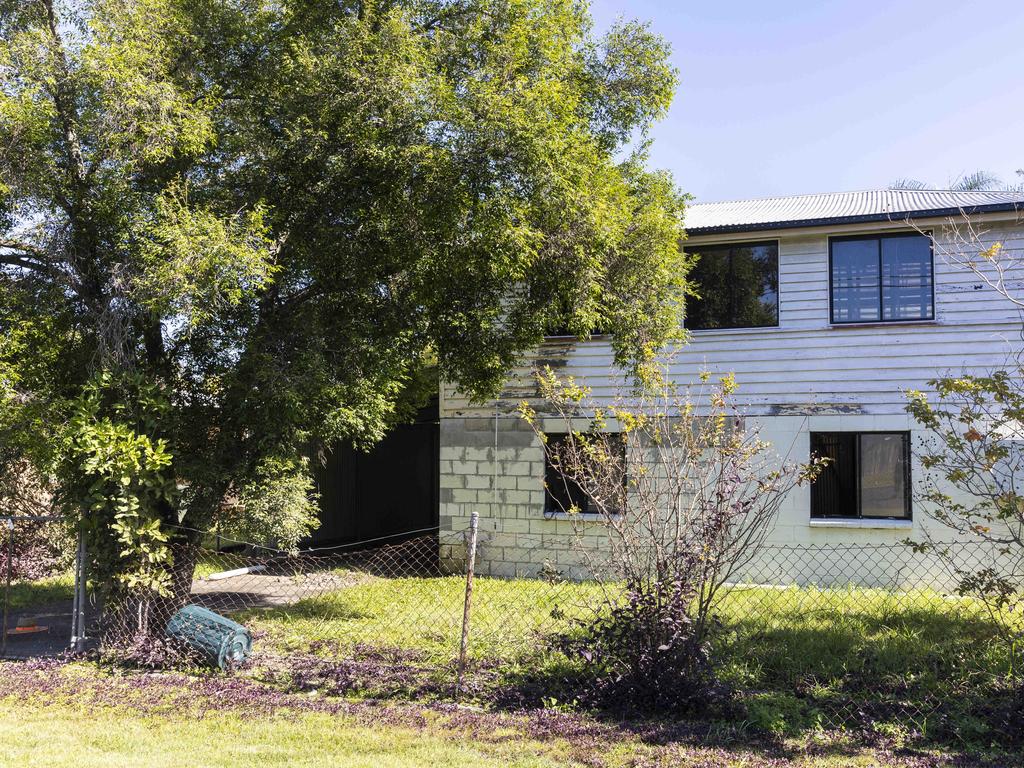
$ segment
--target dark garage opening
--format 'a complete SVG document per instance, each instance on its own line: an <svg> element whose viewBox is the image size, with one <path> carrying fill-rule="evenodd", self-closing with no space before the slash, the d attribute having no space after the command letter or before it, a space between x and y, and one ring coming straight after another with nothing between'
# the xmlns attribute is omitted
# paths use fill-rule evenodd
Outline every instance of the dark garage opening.
<svg viewBox="0 0 1024 768"><path fill-rule="evenodd" d="M312 536L311 543L313 547L352 543L389 537L384 544L402 541L403 534L422 535L439 524L439 408L436 400L420 410L414 423L397 426L376 446L367 452L357 450L348 445L338 445L328 454L326 464L317 467L316 478L320 496L320 527Z"/></svg>

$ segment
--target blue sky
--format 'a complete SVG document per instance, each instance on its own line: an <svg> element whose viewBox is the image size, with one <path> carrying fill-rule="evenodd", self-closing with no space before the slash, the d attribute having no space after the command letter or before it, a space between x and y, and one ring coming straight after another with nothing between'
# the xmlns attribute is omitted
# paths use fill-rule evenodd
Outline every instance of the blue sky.
<svg viewBox="0 0 1024 768"><path fill-rule="evenodd" d="M604 29L620 16L650 20L654 29L670 41L682 81L669 117L655 128L652 164L672 170L680 186L703 201L884 187L897 178L910 177L939 186L974 170L987 170L1013 182L1015 169L1024 166L1024 0L982 0L974 2L907 0L739 0L659 2L652 0L591 0L597 29Z"/></svg>

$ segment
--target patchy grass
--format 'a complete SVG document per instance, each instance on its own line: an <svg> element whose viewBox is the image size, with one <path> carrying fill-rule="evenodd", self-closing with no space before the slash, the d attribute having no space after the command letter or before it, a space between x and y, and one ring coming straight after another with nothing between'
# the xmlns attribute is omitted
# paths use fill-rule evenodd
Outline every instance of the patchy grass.
<svg viewBox="0 0 1024 768"><path fill-rule="evenodd" d="M722 727L688 728L666 723L609 724L578 715L541 711L510 715L456 707L357 703L285 694L236 677L195 678L180 674L107 673L91 665L17 664L0 662L0 737L5 765L46 765L55 768L158 768L187 765L199 768L238 768L261 765L301 768L355 768L365 766L450 766L536 768L697 768L778 768L786 765L807 768L873 767L878 768L1007 768L1021 765L1020 757L1006 752L917 752L859 745L840 736L782 740Z"/></svg>
<svg viewBox="0 0 1024 768"><path fill-rule="evenodd" d="M74 580L72 573L68 573L57 576L25 582L16 582L11 584L10 601L9 606L11 611L20 611L73 600ZM0 600L4 599L3 594L0 590Z"/></svg>
<svg viewBox="0 0 1024 768"><path fill-rule="evenodd" d="M959 740L978 744L999 736L1000 709L1012 708L1011 647L999 638L996 625L978 602L927 591L897 593L859 588L844 589L737 587L725 593L717 609L724 628L714 653L724 679L739 691L749 725L789 736L839 726L910 740ZM299 689L363 696L451 696L461 628L464 582L461 577L387 579L364 576L352 586L282 607L233 614L257 633L259 651L285 657L301 654L342 662L341 667L298 668ZM480 578L475 581L469 651L477 674L469 683L478 701L533 704L556 701L571 708L583 665L550 649L550 637L571 631L592 616L605 591L600 585Z"/></svg>
<svg viewBox="0 0 1024 768"><path fill-rule="evenodd" d="M979 602L923 590L903 593L855 588L829 590L793 587L785 589L737 588L723 598L720 611L726 630L718 644L724 677L749 695L749 710L757 724L782 732L805 730L821 723L871 724L882 728L933 731L965 739L990 737L990 729L978 718L994 698L1006 698L1010 692L1003 684L1014 669L1013 648L999 637L998 628Z"/></svg>

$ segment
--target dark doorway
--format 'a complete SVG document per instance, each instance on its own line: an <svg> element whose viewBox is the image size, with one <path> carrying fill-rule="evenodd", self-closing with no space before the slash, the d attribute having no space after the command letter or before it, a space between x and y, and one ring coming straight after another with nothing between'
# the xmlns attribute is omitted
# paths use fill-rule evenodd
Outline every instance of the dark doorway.
<svg viewBox="0 0 1024 768"><path fill-rule="evenodd" d="M320 527L312 536L312 546L340 544L390 537L387 543L401 540L403 534L428 529L438 525L439 439L438 405L436 401L420 411L415 422L397 427L369 452L363 452L346 445L339 445L328 455L326 465L318 468L317 483L321 496Z"/></svg>

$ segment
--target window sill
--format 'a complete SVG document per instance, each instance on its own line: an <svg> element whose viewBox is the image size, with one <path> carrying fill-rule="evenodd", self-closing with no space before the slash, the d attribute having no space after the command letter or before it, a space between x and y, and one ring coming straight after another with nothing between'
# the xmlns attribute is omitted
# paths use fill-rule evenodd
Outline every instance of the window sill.
<svg viewBox="0 0 1024 768"><path fill-rule="evenodd" d="M941 325L940 321L936 319L925 319L921 320L894 320L851 322L831 322L826 326L832 330L849 328L860 329L878 327L907 326L936 326Z"/></svg>
<svg viewBox="0 0 1024 768"><path fill-rule="evenodd" d="M545 520L577 520L589 522L600 522L607 517L602 513L590 513L586 512L572 513L561 511L546 511L542 514ZM617 519L622 515L614 514L610 518Z"/></svg>
<svg viewBox="0 0 1024 768"><path fill-rule="evenodd" d="M885 529L908 530L913 527L913 520L865 519L819 518L821 519L811 519L809 523L810 527L858 529Z"/></svg>

